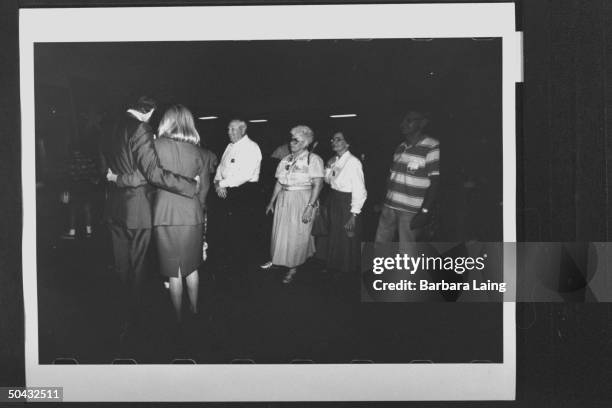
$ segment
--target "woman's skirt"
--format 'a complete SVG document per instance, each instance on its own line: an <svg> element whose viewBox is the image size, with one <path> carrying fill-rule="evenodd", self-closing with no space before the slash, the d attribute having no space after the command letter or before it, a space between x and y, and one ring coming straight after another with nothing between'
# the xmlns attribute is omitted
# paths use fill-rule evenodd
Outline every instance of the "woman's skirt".
<svg viewBox="0 0 612 408"><path fill-rule="evenodd" d="M154 234L157 246L160 269L160 273L167 277L179 277L179 267L182 278L197 270L202 260L202 224L190 226L154 226Z"/></svg>
<svg viewBox="0 0 612 408"><path fill-rule="evenodd" d="M271 251L273 264L292 268L302 264L315 253L314 239L311 235L312 225L312 220L308 223L302 223L302 216L309 202L311 190L282 190L279 194L276 201L271 242Z"/></svg>
<svg viewBox="0 0 612 408"><path fill-rule="evenodd" d="M360 257L360 249L362 228L360 217L357 217L353 236L349 237L344 227L351 215L350 211L351 207L351 193L337 191L332 189L329 196L329 207L328 211L330 223L328 241L327 264L328 269L342 272L344 273L357 271L359 267Z"/></svg>

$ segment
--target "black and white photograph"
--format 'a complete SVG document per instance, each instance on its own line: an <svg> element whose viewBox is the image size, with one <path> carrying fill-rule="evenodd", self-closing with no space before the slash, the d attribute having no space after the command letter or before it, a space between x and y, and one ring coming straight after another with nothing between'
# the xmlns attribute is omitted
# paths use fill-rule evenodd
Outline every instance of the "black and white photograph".
<svg viewBox="0 0 612 408"><path fill-rule="evenodd" d="M424 399L513 399L515 377L513 303L462 303L436 292L422 302L375 303L362 300L361 247L369 243L468 242L515 241L514 85L519 79L513 5L482 5L492 20L470 24L473 9L459 5L401 5L303 6L34 10L21 13L24 210L24 298L26 306L27 384L42 384L51 373L63 377L65 400L285 400ZM82 375L103 379L116 394L86 389ZM390 380L359 392L350 383L373 375ZM182 382L177 395L156 387L171 375ZM457 380L457 386L438 391L428 387L442 378ZM56 21L60 28L51 35L38 21ZM447 24L456 12L466 16L466 21ZM121 382L128 374L134 380L130 389ZM484 380L480 389L460 385ZM148 22L133 20L146 9ZM395 386L409 382L405 389L388 394ZM117 28L111 34L99 21ZM402 18L416 24L397 25Z"/></svg>
<svg viewBox="0 0 612 408"><path fill-rule="evenodd" d="M169 363L175 358L191 358L200 363L227 363L239 357L262 363L288 363L297 358L322 363L345 363L355 359L404 363L426 356L437 362L501 361L501 304L449 308L445 305L407 304L377 312L375 305L359 305L358 253L361 242L502 240L501 40L457 39L402 39L162 43L36 44L35 51L39 184L37 191L37 269L41 364L72 356L80 363L102 364L129 357L140 363ZM394 195L401 162L391 161L400 149L425 158L429 188ZM416 326L432 335L426 345L405 346ZM417 229L410 225L413 214L426 215L420 209L431 210L430 222ZM456 324L454 344L449 347L442 331ZM315 216L326 215L324 231L312 231ZM380 340L396 334L405 341L395 347ZM483 336L473 340L472 330L482 330ZM408 324L384 326L401 318ZM52 81L66 79L68 88ZM475 312L482 318L477 323L470 317Z"/></svg>
<svg viewBox="0 0 612 408"><path fill-rule="evenodd" d="M271 0L4 0L0 2L0 177L2 181L0 230L0 406L46 401L48 406L105 404L167 406L309 406L516 407L595 408L611 406L612 340L611 207L612 147L610 143L612 3L605 1L504 0L459 2L404 0L390 2Z"/></svg>

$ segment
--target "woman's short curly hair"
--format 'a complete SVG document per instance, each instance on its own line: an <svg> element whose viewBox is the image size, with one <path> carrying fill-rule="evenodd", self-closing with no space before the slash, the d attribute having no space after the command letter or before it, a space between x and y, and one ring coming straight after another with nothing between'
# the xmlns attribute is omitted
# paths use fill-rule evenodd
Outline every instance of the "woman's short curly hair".
<svg viewBox="0 0 612 408"><path fill-rule="evenodd" d="M290 132L292 135L297 136L301 136L307 143L307 145L310 145L314 140L314 134L313 130L309 127L305 125L300 125L293 127Z"/></svg>

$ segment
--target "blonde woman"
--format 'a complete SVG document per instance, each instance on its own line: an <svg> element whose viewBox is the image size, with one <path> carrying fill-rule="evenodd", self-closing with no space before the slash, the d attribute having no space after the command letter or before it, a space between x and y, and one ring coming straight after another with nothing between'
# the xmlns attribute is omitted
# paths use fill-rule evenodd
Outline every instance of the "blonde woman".
<svg viewBox="0 0 612 408"><path fill-rule="evenodd" d="M315 250L314 240L311 235L312 223L320 192L323 184L324 170L323 160L317 155L308 151L308 146L313 143L314 133L308 126L300 125L291 129L290 149L291 153L282 159L277 168L276 173L277 181L270 201L266 209L266 213L274 212L274 218L271 242L271 250L272 260L261 267L266 268L276 265L288 267L289 269L282 282L286 284L291 282L297 272L297 267L304 263L307 258L313 255Z"/></svg>
<svg viewBox="0 0 612 408"><path fill-rule="evenodd" d="M199 176L201 185L198 194L190 198L164 190L158 189L153 208L154 239L157 245L161 274L169 278L169 286L171 299L178 323L182 318L182 305L183 279L185 279L191 312L198 314L198 297L199 279L198 268L202 259L202 228L206 197L210 186L210 177L214 169L214 155L199 147L200 137L195 127L192 113L183 105L173 105L165 112L160 122L157 138L154 143L158 154L161 166L178 174L193 178Z"/></svg>

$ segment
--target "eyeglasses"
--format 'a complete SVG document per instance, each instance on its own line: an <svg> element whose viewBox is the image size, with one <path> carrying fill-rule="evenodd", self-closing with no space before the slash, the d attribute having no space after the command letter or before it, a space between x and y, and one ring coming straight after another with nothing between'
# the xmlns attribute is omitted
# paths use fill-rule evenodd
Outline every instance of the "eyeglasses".
<svg viewBox="0 0 612 408"><path fill-rule="evenodd" d="M346 140L342 137L334 137L329 140L332 142L339 142L344 141Z"/></svg>

